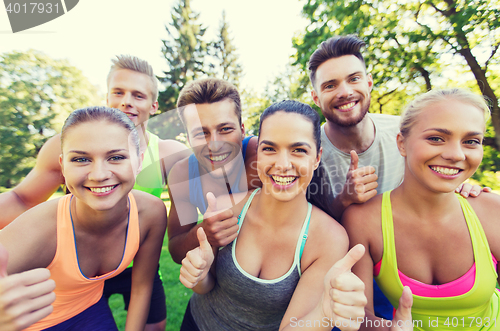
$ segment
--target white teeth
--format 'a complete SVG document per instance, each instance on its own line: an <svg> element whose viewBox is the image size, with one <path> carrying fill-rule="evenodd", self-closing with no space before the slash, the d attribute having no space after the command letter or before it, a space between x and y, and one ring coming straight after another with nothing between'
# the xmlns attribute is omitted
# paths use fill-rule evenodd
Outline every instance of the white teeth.
<svg viewBox="0 0 500 331"><path fill-rule="evenodd" d="M272 179L279 185L283 185L283 186L291 184L294 180L295 182L296 177L291 177L289 176L285 177L272 175Z"/></svg>
<svg viewBox="0 0 500 331"><path fill-rule="evenodd" d="M446 167L433 166L435 167L431 167L431 169L438 173L446 175L454 175L458 173L459 171L459 169L445 168Z"/></svg>
<svg viewBox="0 0 500 331"><path fill-rule="evenodd" d="M355 102L351 102L351 103L340 106L337 108L342 110L347 109L353 107L355 104Z"/></svg>
<svg viewBox="0 0 500 331"><path fill-rule="evenodd" d="M107 186L109 187L93 188L91 186L90 190L95 193L104 193L109 191L113 189L116 186Z"/></svg>
<svg viewBox="0 0 500 331"><path fill-rule="evenodd" d="M210 160L213 161L218 162L223 160L227 158L230 154L231 153L227 153L222 155L216 156L209 156Z"/></svg>

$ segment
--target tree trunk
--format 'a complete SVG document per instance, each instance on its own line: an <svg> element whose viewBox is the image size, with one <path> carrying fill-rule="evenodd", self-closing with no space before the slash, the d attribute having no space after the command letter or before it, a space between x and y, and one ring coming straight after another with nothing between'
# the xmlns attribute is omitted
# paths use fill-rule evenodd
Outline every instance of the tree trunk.
<svg viewBox="0 0 500 331"><path fill-rule="evenodd" d="M484 71L479 65L476 59L472 54L469 48L462 48L459 52L465 59L471 70L474 75L478 85L483 95L487 97L490 101L491 117L492 124L494 128L495 132L495 140L496 144L495 149L499 150L500 142L500 112L498 103L498 99L495 94L493 90L488 82Z"/></svg>

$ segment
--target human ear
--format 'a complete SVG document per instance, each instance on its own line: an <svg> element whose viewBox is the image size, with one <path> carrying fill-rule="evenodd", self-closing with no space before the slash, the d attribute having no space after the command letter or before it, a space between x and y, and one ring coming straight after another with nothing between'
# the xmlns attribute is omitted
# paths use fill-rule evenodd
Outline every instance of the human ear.
<svg viewBox="0 0 500 331"><path fill-rule="evenodd" d="M320 149L317 155L314 165L314 169L315 171L318 167L320 163L323 149L321 146Z"/></svg>
<svg viewBox="0 0 500 331"><path fill-rule="evenodd" d="M319 100L318 96L315 90L314 89L311 91L311 95L315 104L316 104L316 106L320 107Z"/></svg>
<svg viewBox="0 0 500 331"><path fill-rule="evenodd" d="M400 131L397 135L397 146L401 155L401 156L406 157L406 152L404 144L405 144L405 140L401 132Z"/></svg>

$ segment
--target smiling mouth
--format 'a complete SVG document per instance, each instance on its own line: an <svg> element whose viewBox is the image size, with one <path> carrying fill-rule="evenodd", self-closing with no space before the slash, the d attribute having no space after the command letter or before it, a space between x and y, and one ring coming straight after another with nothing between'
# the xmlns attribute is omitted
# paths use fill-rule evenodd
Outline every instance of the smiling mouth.
<svg viewBox="0 0 500 331"><path fill-rule="evenodd" d="M215 162L220 162L224 161L228 158L231 153L224 153L226 154L216 155L209 155L208 157L210 161Z"/></svg>
<svg viewBox="0 0 500 331"><path fill-rule="evenodd" d="M340 110L346 110L351 108L355 106L357 102L350 102L350 103L335 107L336 108Z"/></svg>
<svg viewBox="0 0 500 331"><path fill-rule="evenodd" d="M294 176L283 176L271 175L272 180L277 184L281 186L287 186L291 184L296 181L298 177Z"/></svg>
<svg viewBox="0 0 500 331"><path fill-rule="evenodd" d="M462 171L461 169L444 167L436 166L430 166L430 167L433 171L438 173L440 174L447 175L452 176L450 175L455 175Z"/></svg>
<svg viewBox="0 0 500 331"><path fill-rule="evenodd" d="M110 191L117 187L119 185L112 185L114 186L98 187L88 187L88 189L94 193L105 193Z"/></svg>

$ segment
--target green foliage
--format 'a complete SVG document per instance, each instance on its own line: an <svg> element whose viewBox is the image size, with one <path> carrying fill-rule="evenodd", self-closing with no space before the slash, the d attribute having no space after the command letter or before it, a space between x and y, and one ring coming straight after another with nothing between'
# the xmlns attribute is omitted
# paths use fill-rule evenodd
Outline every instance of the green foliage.
<svg viewBox="0 0 500 331"><path fill-rule="evenodd" d="M8 188L15 186L30 170L34 165L36 155L47 138L51 136L62 127L63 122L71 111L82 107L100 103L97 90L83 75L81 71L63 60L55 60L37 51L31 50L25 53L13 52L0 55L0 186Z"/></svg>
<svg viewBox="0 0 500 331"><path fill-rule="evenodd" d="M499 31L500 25L498 18L500 14L498 0L469 1L449 0L450 1L430 0L423 1L411 0L403 1L397 4L393 1L383 0L366 1L362 0L336 1L308 0L303 9L303 15L311 21L303 36L293 39L294 46L297 50L297 64L306 70L308 58L321 42L334 35L356 34L368 44L365 54L368 68L374 79L374 92L372 92L372 112L397 113L408 97L430 89L434 86L444 87L441 83L443 70L451 65L461 68L467 65L474 74L481 91L495 101L498 110L498 99L489 87L493 81L488 74L488 64L498 63L498 58L494 56L500 43ZM491 55L479 63L479 55L484 58L484 54ZM445 54L454 55L446 58Z"/></svg>
<svg viewBox="0 0 500 331"><path fill-rule="evenodd" d="M165 90L159 93L159 107L161 112L165 112L176 108L176 103L179 92L188 81L195 79L204 73L206 69L204 58L207 52L207 44L202 40L206 30L198 21L199 15L191 9L190 0L178 0L172 11L170 27L165 27L168 35L168 39L162 40L163 44L162 53L166 60L170 70L164 72L164 77L158 77L165 87Z"/></svg>
<svg viewBox="0 0 500 331"><path fill-rule="evenodd" d="M241 64L238 63L238 56L236 53L236 48L233 43L233 39L228 35L230 35L228 22L226 20L225 11L223 11L221 21L216 40L210 44L210 52L215 62L211 66L217 76L232 83L237 87L239 87L239 83L243 70Z"/></svg>

